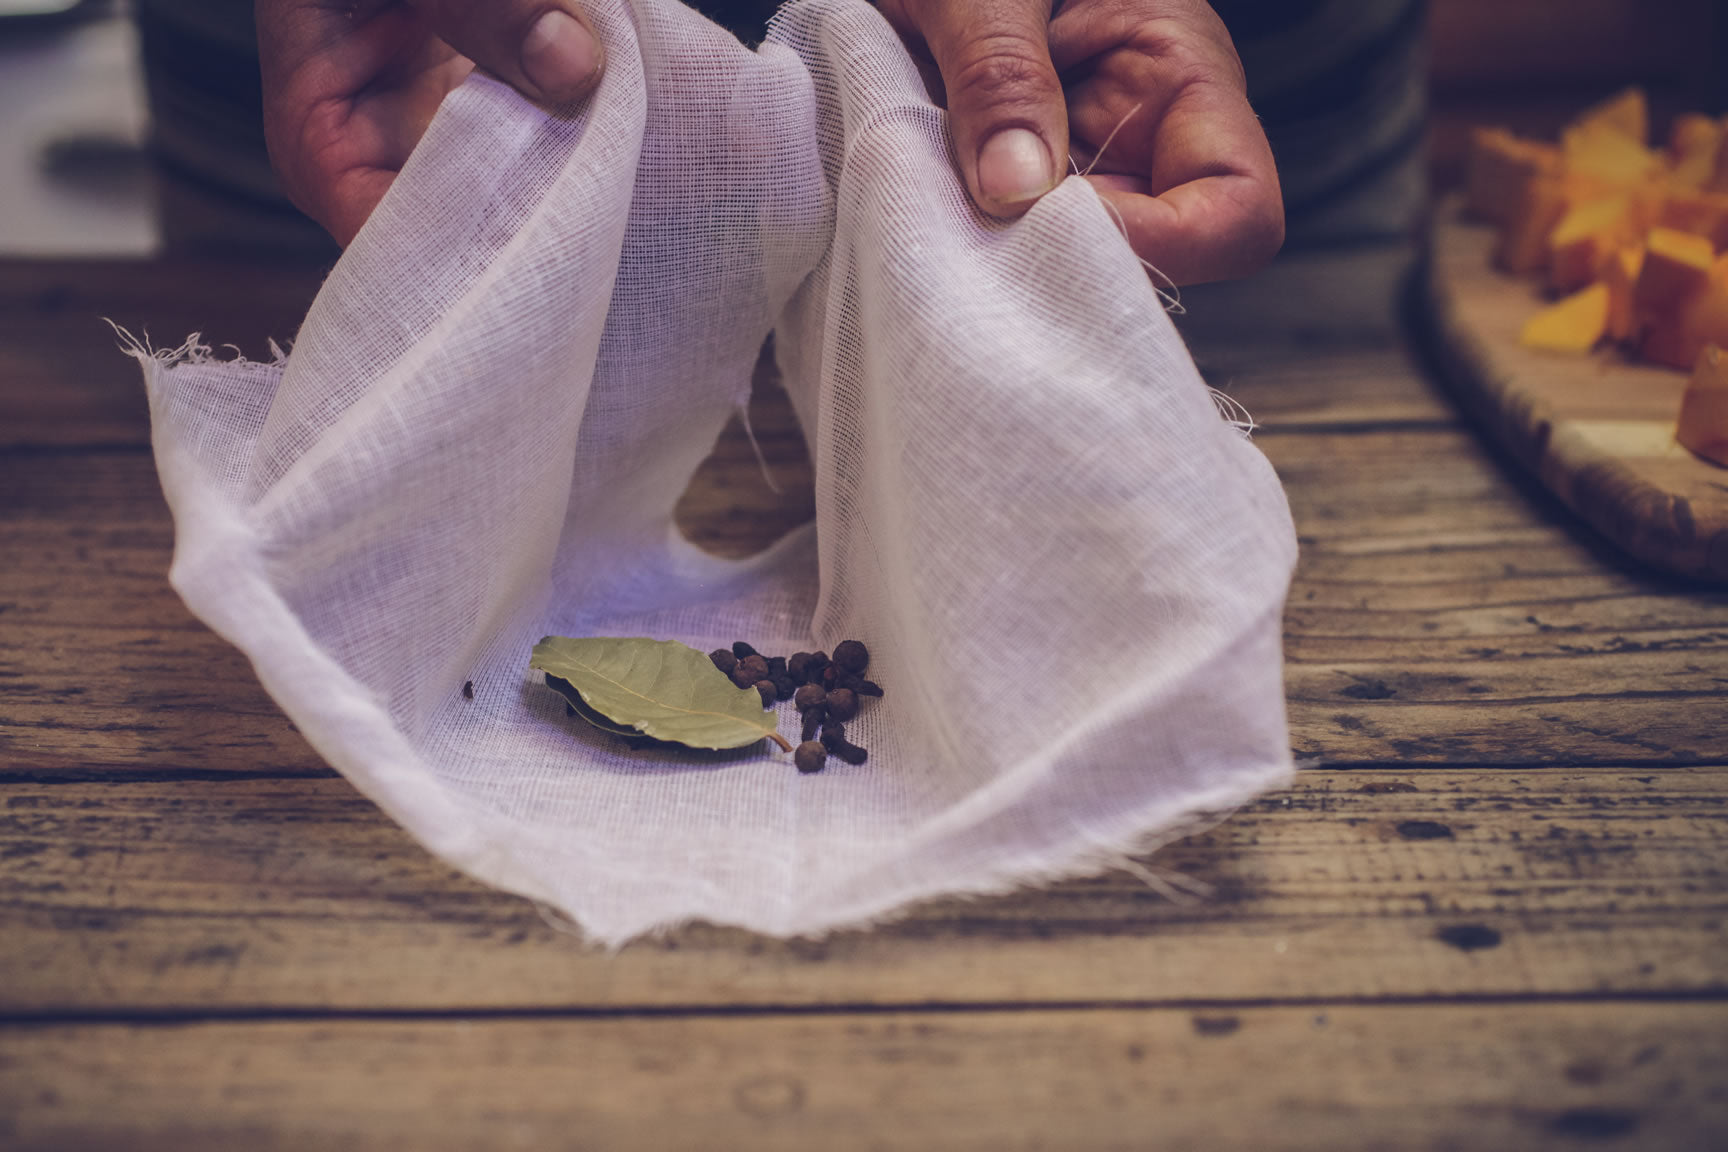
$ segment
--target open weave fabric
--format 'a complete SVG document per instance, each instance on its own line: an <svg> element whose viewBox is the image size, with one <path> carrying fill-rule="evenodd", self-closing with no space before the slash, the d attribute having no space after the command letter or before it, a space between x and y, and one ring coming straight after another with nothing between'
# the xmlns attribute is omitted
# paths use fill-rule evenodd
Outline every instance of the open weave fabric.
<svg viewBox="0 0 1728 1152"><path fill-rule="evenodd" d="M944 121L895 34L863 0L800 0L756 53L673 0L606 0L591 6L610 61L599 90L575 117L551 116L481 75L451 94L385 200L334 270L281 363L218 362L195 351L145 358L159 471L178 526L172 580L194 612L249 655L263 684L318 751L432 851L477 878L552 905L609 944L693 918L794 935L872 920L935 894L989 892L1097 868L1275 786L1290 772L1281 687L1280 616L1296 545L1272 468L1215 407L1146 275L1088 184L1072 178L1011 225L978 214L952 168ZM779 752L699 759L628 749L573 719L527 664L531 645L545 634L672 637L705 651L739 638L783 654L862 637L886 692L851 727L871 759L802 777ZM758 349L769 330L815 463L816 520L755 559L723 562L681 540L673 504L747 392Z"/></svg>

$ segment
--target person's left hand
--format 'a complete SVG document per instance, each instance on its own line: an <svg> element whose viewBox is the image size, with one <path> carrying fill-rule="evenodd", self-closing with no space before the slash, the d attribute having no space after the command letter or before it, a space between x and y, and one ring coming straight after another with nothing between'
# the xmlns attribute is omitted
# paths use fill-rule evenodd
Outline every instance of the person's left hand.
<svg viewBox="0 0 1728 1152"><path fill-rule="evenodd" d="M977 205L994 216L1017 217L1069 172L1070 156L1118 217L1135 252L1179 285L1248 274L1268 262L1283 242L1283 213L1273 157L1247 99L1243 72L1224 25L1204 0L1069 0L1051 20L1049 0L878 0L880 9L911 47L933 67L932 86L948 109L957 163Z"/></svg>
<svg viewBox="0 0 1728 1152"><path fill-rule="evenodd" d="M527 98L556 109L584 97L597 84L604 60L602 47L577 0L256 0L265 132L272 163L287 196L345 246L352 240L396 177L444 99L477 65L509 84Z"/></svg>

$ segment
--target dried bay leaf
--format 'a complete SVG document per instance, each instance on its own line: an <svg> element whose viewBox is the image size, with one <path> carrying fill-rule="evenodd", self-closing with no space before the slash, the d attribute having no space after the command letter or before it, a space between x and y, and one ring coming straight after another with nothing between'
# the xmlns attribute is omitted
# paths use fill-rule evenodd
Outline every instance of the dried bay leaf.
<svg viewBox="0 0 1728 1152"><path fill-rule="evenodd" d="M583 705L610 723L595 725L612 732L628 728L660 740L706 749L739 748L768 737L789 752L790 744L779 735L774 714L763 710L760 695L753 689L739 689L715 667L707 655L678 642L636 638L587 638L545 637L533 649L530 666L564 682L579 695Z"/></svg>
<svg viewBox="0 0 1728 1152"><path fill-rule="evenodd" d="M554 675L547 674L546 683L566 699L572 712L592 726L608 734L624 738L634 738L644 735L639 729L626 725L616 724L590 706L570 682Z"/></svg>

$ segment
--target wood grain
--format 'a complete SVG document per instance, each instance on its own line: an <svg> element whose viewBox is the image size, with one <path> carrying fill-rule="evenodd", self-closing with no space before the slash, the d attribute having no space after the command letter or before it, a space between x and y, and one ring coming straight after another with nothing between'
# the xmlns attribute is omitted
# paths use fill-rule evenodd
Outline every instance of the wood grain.
<svg viewBox="0 0 1728 1152"><path fill-rule="evenodd" d="M1544 303L1530 284L1498 273L1489 258L1495 235L1490 227L1459 222L1453 200L1436 215L1431 242L1429 292L1442 364L1459 395L1518 461L1597 531L1641 561L1686 576L1728 584L1728 470L1701 460L1673 442L1672 436L1686 374L1655 366L1623 363L1609 356L1565 356L1525 348L1517 341L1523 322Z"/></svg>
<svg viewBox="0 0 1728 1152"><path fill-rule="evenodd" d="M1229 1009L1225 1011L999 1012L688 1018L212 1022L174 1025L120 1024L0 1030L0 1137L18 1152L97 1147L139 1149L472 1148L764 1149L1189 1149L1210 1152L1351 1148L1530 1150L1626 1145L1649 1149L1704 1149L1728 1142L1728 1105L1720 1081L1728 1060L1728 1005L1589 1004Z"/></svg>
<svg viewBox="0 0 1728 1152"><path fill-rule="evenodd" d="M0 1014L39 1016L142 1011L427 1010L758 1005L1371 1000L1428 997L1728 991L1728 767L1691 769L1312 770L1209 831L1158 853L1149 866L1208 885L1211 898L1178 904L1125 871L991 900L935 902L875 931L841 933L820 943L775 941L699 925L610 954L591 951L545 924L529 905L451 873L341 780L0 785Z"/></svg>
<svg viewBox="0 0 1728 1152"><path fill-rule="evenodd" d="M1443 424L1343 431L1330 424L1261 439L1287 487L1302 543L1302 556L1285 617L1292 742L1299 755L1335 762L1600 763L1706 763L1728 759L1728 595L1605 565L1567 515L1498 470L1466 431ZM106 770L321 773L319 763L258 688L244 659L202 629L165 582L173 533L147 454L127 452L0 454L0 553L16 559L0 568L0 682L8 689L0 716L0 773L84 776ZM685 529L707 548L737 554L757 550L808 515L808 464L785 407L768 403L755 423L787 487L778 495L768 488L741 433L725 434L679 510Z"/></svg>
<svg viewBox="0 0 1728 1152"><path fill-rule="evenodd" d="M1406 254L1313 260L1263 280L1191 293L1183 325L1204 371L1262 419L1261 443L1285 480L1303 549L1286 616L1287 681L1295 749L1327 762L1212 828L1135 865L1211 887L1210 899L1179 903L1128 870L988 900L932 902L877 930L786 942L700 924L608 954L586 948L524 903L445 869L319 761L260 689L244 659L189 616L165 581L173 531L154 481L134 368L83 334L98 312L245 340L292 330L316 277L282 274L236 294L233 275L104 268L0 272L0 1148L404 1147L1421 1149L1702 1148L1728 1144L1723 1085L1728 1074L1728 595L1623 564L1538 486L1500 468L1404 353L1391 313ZM782 397L764 383L751 419L784 491L769 490L738 427L728 429L679 507L680 524L705 548L745 555L810 515L808 460Z"/></svg>

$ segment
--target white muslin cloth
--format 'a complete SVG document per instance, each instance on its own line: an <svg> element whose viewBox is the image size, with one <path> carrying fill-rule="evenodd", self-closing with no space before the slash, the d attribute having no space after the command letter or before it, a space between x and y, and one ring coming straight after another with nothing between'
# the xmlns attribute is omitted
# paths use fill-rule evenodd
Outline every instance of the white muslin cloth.
<svg viewBox="0 0 1728 1152"><path fill-rule="evenodd" d="M262 683L321 755L443 860L486 882L554 906L608 945L693 919L791 936L873 921L933 895L994 892L1097 869L1282 783L1291 771L1281 683L1281 612L1297 545L1281 487L1260 451L1220 415L1144 271L1089 185L1071 178L1013 224L980 215L955 174L944 122L896 35L864 0L794 0L757 53L674 0L600 0L591 7L609 58L599 90L574 116L549 115L483 75L452 92L393 188L328 278L287 356L274 363L220 362L194 348L143 357L159 472L177 524L172 581L196 615L248 654ZM527 666L531 645L546 634L672 637L705 651L741 638L779 654L863 638L886 692L851 727L871 759L802 777L778 751L730 758L633 751L580 723ZM769 331L815 465L816 521L745 563L702 554L673 528L673 504L747 392L759 348Z"/></svg>

